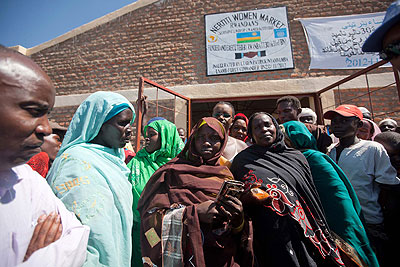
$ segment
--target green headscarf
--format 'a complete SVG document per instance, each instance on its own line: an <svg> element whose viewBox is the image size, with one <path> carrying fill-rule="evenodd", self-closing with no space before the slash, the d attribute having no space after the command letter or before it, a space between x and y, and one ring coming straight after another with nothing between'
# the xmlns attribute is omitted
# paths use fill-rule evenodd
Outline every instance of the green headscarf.
<svg viewBox="0 0 400 267"><path fill-rule="evenodd" d="M150 127L157 131L161 139L161 145L160 149L150 154L144 148L137 152L136 156L128 163L128 167L130 170L129 180L132 184L133 200L133 231L132 235L134 247L133 246L132 266L142 266L140 246L136 246L140 243L140 215L137 209L137 205L141 194L146 184L155 171L163 165L178 155L183 148L184 144L179 136L176 126L172 123L164 119L162 120L157 120L153 121L144 127L144 132L147 132L148 127Z"/></svg>
<svg viewBox="0 0 400 267"><path fill-rule="evenodd" d="M291 121L283 124L285 132L285 139L290 141L291 145L295 148L301 151L308 161L312 174L313 180L320 197L321 202L324 209L329 226L332 231L355 249L359 257L365 262L366 266L379 266L377 259L369 243L361 218L361 206L353 188L345 174L335 162L327 155L317 151L316 140L303 123L296 121Z"/></svg>

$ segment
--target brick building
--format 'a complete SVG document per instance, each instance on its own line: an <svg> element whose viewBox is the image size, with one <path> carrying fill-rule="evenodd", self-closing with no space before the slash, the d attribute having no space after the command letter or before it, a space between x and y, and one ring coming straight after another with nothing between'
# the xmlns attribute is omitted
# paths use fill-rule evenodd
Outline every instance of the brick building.
<svg viewBox="0 0 400 267"><path fill-rule="evenodd" d="M245 1L207 0L139 0L131 4L47 42L24 51L47 72L54 82L57 92L55 108L51 116L63 125L67 125L76 108L90 93L100 90L118 91L122 93L135 104L139 81L139 77L143 76L192 99L192 116L194 121L203 116L210 115L213 105L220 100L232 101L238 111L248 115L259 110L274 112L276 98L288 94L297 95L305 106L315 107L315 92L355 72L354 70L309 70L310 57L305 35L298 18L322 17L370 13L384 11L393 0L336 0L330 1L300 0L269 1L249 0ZM206 71L205 34L205 15L209 14L270 8L286 6L293 56L294 68L287 69L208 76ZM349 98L360 91L365 80L355 80L339 93L332 90L324 94L322 98L324 106L337 104L340 99ZM370 87L382 86L394 78L392 68L378 68L368 75ZM378 96L374 109L398 106L397 88L392 86ZM368 99L356 98L353 103L367 107L370 103Z"/></svg>

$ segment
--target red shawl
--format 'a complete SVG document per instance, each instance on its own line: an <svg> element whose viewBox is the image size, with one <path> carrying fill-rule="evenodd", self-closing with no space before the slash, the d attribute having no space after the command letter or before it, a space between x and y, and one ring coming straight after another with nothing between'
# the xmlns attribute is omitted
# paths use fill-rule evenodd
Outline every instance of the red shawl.
<svg viewBox="0 0 400 267"><path fill-rule="evenodd" d="M138 204L138 209L141 215L141 234L142 256L149 259L158 266L162 266L161 241L151 247L149 239L145 234L150 230L156 238L161 236L162 219L166 210L179 204L186 206L183 221L182 247L184 263L193 255L191 262L197 267L206 266L252 266L252 251L250 234L251 230L248 223L242 233L235 235L231 233L217 237L210 228L200 224L196 204L215 199L220 187L225 179L234 179L228 168L224 166L219 166L219 159L227 141L227 136L221 124L215 118L203 118L193 129L185 147L177 157L156 171L150 179L145 187ZM221 150L211 159L206 161L199 157L194 148L194 139L198 131L205 123L217 132L222 138Z"/></svg>
<svg viewBox="0 0 400 267"><path fill-rule="evenodd" d="M49 164L50 160L48 154L45 152L40 152L31 158L27 163L31 168L37 172L42 176L45 178L48 172L49 168Z"/></svg>

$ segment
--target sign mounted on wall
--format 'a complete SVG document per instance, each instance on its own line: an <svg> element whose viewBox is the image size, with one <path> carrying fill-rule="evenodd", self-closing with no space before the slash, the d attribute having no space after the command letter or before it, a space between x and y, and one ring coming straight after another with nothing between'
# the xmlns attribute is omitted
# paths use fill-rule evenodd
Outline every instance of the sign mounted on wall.
<svg viewBox="0 0 400 267"><path fill-rule="evenodd" d="M310 65L309 69L349 69L364 68L380 61L378 53L363 53L362 46L367 38L376 28L380 26L384 18L385 12L374 13L355 15L319 18L299 19L303 26L306 35L311 59ZM385 64L385 67L391 65Z"/></svg>
<svg viewBox="0 0 400 267"><path fill-rule="evenodd" d="M294 67L292 53L286 7L278 7L276 8L264 9L205 15L206 48L207 64L207 75L215 75L259 71L286 69Z"/></svg>

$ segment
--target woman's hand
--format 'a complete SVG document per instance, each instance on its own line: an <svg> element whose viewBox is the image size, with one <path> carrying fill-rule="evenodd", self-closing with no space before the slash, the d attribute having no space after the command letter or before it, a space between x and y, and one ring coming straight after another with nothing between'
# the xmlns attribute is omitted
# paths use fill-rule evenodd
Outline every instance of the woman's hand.
<svg viewBox="0 0 400 267"><path fill-rule="evenodd" d="M200 222L204 223L209 224L213 223L216 219L220 217L220 214L216 207L216 203L214 201L210 200L197 204L197 211Z"/></svg>
<svg viewBox="0 0 400 267"><path fill-rule="evenodd" d="M242 194L240 199L245 206L254 205L263 205L267 204L270 199L271 199L269 194L265 191L260 188L262 184L253 184L251 187Z"/></svg>
<svg viewBox="0 0 400 267"><path fill-rule="evenodd" d="M35 251L47 246L56 241L61 237L62 231L62 225L60 215L54 212L53 212L48 215L41 215L38 219L38 223L35 228L24 258L25 262Z"/></svg>
<svg viewBox="0 0 400 267"><path fill-rule="evenodd" d="M230 222L230 223L234 229L235 228L242 224L244 218L242 202L237 198L229 195L224 195L217 203L217 208L223 216L227 218Z"/></svg>

